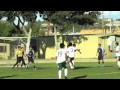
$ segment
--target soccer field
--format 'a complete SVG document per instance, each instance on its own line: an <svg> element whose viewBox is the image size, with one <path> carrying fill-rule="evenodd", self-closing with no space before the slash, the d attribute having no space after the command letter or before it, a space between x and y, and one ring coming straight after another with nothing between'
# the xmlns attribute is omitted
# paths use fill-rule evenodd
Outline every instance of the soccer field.
<svg viewBox="0 0 120 90"><path fill-rule="evenodd" d="M68 79L120 79L120 70L118 70L118 68L115 62L106 62L104 67L100 66L102 67L97 67L97 63L95 62L78 62L74 63L76 64L76 69L72 70L71 71L68 65ZM14 68L14 69L10 67L0 67L0 79L58 79L57 71L57 67L56 63L39 63L35 65L37 66L37 69L36 70L32 68L32 65L29 69L21 68ZM0 65L0 66L4 66L2 65Z"/></svg>

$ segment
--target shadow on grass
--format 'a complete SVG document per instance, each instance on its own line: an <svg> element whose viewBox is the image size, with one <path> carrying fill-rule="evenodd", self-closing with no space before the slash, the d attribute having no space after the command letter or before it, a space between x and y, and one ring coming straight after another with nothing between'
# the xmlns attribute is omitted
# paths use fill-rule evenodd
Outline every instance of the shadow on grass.
<svg viewBox="0 0 120 90"><path fill-rule="evenodd" d="M75 67L75 69L80 69L91 68L91 67L82 66L80 67Z"/></svg>
<svg viewBox="0 0 120 90"><path fill-rule="evenodd" d="M0 77L0 79L8 78L13 77L18 75L11 75L9 76L4 76Z"/></svg>
<svg viewBox="0 0 120 90"><path fill-rule="evenodd" d="M87 75L80 75L82 76L77 76L70 79L79 79L87 77Z"/></svg>
<svg viewBox="0 0 120 90"><path fill-rule="evenodd" d="M36 66L37 71L39 69L43 69L45 68L37 67Z"/></svg>
<svg viewBox="0 0 120 90"><path fill-rule="evenodd" d="M112 65L110 66L102 66L105 67L114 67Z"/></svg>

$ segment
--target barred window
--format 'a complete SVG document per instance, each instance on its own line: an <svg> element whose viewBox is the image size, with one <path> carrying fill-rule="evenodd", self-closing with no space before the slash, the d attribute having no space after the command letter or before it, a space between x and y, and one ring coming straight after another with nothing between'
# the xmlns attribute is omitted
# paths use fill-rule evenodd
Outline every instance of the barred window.
<svg viewBox="0 0 120 90"><path fill-rule="evenodd" d="M0 52L6 52L6 46L0 46Z"/></svg>

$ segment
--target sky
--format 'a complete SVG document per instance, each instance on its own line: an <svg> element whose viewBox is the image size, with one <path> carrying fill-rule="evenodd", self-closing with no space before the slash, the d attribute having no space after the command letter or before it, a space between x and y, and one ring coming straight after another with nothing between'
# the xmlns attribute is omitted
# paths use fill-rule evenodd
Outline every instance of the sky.
<svg viewBox="0 0 120 90"><path fill-rule="evenodd" d="M111 19L112 17L115 21L115 19L119 19L120 17L120 11L103 11L104 15L104 18L110 18L110 13L111 15ZM100 16L100 18L101 18L101 17Z"/></svg>

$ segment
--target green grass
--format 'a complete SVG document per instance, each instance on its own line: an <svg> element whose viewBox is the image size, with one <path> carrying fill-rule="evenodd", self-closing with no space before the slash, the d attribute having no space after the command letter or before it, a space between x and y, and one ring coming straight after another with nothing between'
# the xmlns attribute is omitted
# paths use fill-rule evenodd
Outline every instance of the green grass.
<svg viewBox="0 0 120 90"><path fill-rule="evenodd" d="M76 69L74 70L70 70L68 67L68 78L71 79L120 79L120 70L118 70L118 68L115 62L107 62L105 63L105 67L97 67L97 63L95 62L77 62L75 63L76 65ZM36 64L37 68L35 71L32 67L28 69L20 68L14 68L14 69L10 67L0 67L0 79L56 79L58 78L57 71L57 65L54 63L39 63L41 64ZM4 65L0 65L1 66L2 66Z"/></svg>

